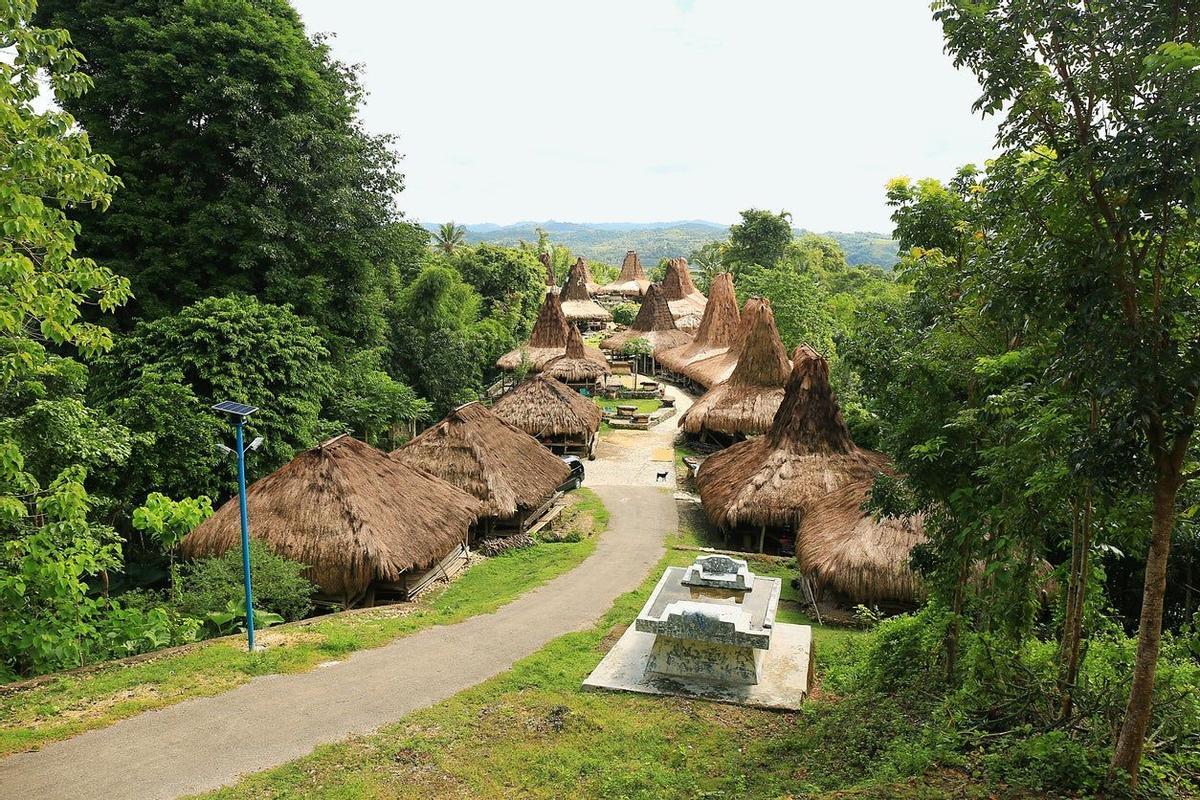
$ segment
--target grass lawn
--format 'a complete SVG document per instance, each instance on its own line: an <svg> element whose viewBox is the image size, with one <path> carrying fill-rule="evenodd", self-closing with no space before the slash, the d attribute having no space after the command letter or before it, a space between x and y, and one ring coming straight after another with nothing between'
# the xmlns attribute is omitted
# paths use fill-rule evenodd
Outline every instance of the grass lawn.
<svg viewBox="0 0 1200 800"><path fill-rule="evenodd" d="M189 698L213 695L232 689L257 675L303 671L358 650L380 646L394 639L434 625L453 623L477 614L491 612L520 595L579 565L596 547L595 534L607 528L609 514L594 492L581 488L568 496L575 502L565 512L560 530L580 532L580 542L541 543L529 548L507 551L473 567L444 589L431 591L415 602L321 620L306 625L261 631L258 640L270 646L264 653L248 654L240 641L225 639L157 659L129 665L113 665L85 674L65 676L37 687L0 696L0 755L29 749L109 724L144 711L173 704Z"/></svg>
<svg viewBox="0 0 1200 800"><path fill-rule="evenodd" d="M658 399L618 399L596 398L595 400L603 409L610 410L616 410L618 405L631 405L635 406L638 413L652 413L662 407L662 402Z"/></svg>
<svg viewBox="0 0 1200 800"><path fill-rule="evenodd" d="M580 691L581 682L634 617L665 566L689 564L695 554L670 549L638 590L624 595L592 629L560 637L498 677L370 735L319 748L307 757L247 778L235 786L206 796L226 800L237 798L572 797L635 798L798 797L826 791L837 770L820 768L810 776L808 758L816 765L838 760L836 744L821 751L797 738L807 715L820 714L827 701L816 700L801 714L786 714L676 698ZM854 631L814 626L816 654L835 652L841 642L861 634ZM877 795L854 793L854 797L970 797L922 784L918 795L899 784ZM807 621L793 611L787 621Z"/></svg>

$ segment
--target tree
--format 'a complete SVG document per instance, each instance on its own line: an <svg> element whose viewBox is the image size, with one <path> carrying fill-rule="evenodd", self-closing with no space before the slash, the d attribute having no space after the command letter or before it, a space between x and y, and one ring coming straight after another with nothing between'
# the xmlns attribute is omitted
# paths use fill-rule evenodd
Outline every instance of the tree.
<svg viewBox="0 0 1200 800"><path fill-rule="evenodd" d="M512 332L515 339L524 339L529 333L545 296L546 288L544 267L531 250L503 247L486 243L469 248L461 248L451 262L464 281L473 287L483 300L482 313L490 314L502 308L513 309L516 317L516 325Z"/></svg>
<svg viewBox="0 0 1200 800"><path fill-rule="evenodd" d="M749 209L741 212L741 222L730 226L729 243L725 253L725 261L737 275L753 265L772 269L783 256L787 246L792 240L791 214L785 211L777 213L758 209Z"/></svg>
<svg viewBox="0 0 1200 800"><path fill-rule="evenodd" d="M688 256L689 265L695 269L695 275L698 288L707 293L714 277L726 269L726 252L728 245L724 242L709 242L694 250Z"/></svg>
<svg viewBox="0 0 1200 800"><path fill-rule="evenodd" d="M88 60L79 67L96 88L86 96L64 95L59 99L90 133L93 142L110 154L126 186L107 215L80 210L86 250L132 282L136 299L120 319L127 329L136 319L164 316L207 296L243 292L272 303L287 304L319 325L330 347L381 345L388 276L380 272L393 248L394 196L403 186L390 138L367 135L356 116L363 93L355 70L333 60L324 41L306 37L300 18L285 0L129 0L42 0L39 19L69 30Z"/></svg>
<svg viewBox="0 0 1200 800"><path fill-rule="evenodd" d="M1144 590L1130 695L1112 758L1112 770L1125 772L1135 785L1148 724L1161 636L1164 590L1180 488L1185 484L1200 384L1200 300L1194 290L1200 278L1195 242L1200 238L1200 128L1195 121L1200 115L1200 15L1174 4L1146 4L1124 0L1098 6L1038 0L1006 3L942 0L934 6L956 64L975 72L983 91L974 108L985 113L1003 112L996 141L1003 151L991 172L994 190L1006 208L1002 242L1012 253L989 275L996 297L1018 301L1031 314L1064 325L1061 373L1091 397L1110 397L1124 405L1122 440L1136 445L1108 467L1143 485L1150 504Z"/></svg>
<svg viewBox="0 0 1200 800"><path fill-rule="evenodd" d="M451 221L441 224L434 234L434 246L447 256L454 255L465 242L466 228Z"/></svg>
<svg viewBox="0 0 1200 800"><path fill-rule="evenodd" d="M761 296L770 300L781 339L789 351L801 344L808 344L829 359L834 359L833 321L825 309L826 295L809 274L792 265L769 270L756 270L743 275L735 286L742 301L751 296Z"/></svg>

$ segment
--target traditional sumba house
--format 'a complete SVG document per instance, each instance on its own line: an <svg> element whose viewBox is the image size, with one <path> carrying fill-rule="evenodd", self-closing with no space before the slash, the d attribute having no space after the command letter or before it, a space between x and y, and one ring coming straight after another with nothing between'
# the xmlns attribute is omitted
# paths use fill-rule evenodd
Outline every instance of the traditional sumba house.
<svg viewBox="0 0 1200 800"><path fill-rule="evenodd" d="M571 268L567 279L560 293L563 314L567 320L589 328L596 327L612 319L611 313L593 300L589 289L590 277L585 262L580 258Z"/></svg>
<svg viewBox="0 0 1200 800"><path fill-rule="evenodd" d="M570 470L566 464L527 433L502 420L478 401L457 407L444 418L391 454L393 459L437 476L482 501L478 531L483 536L521 531L547 510L558 489L569 478Z"/></svg>
<svg viewBox="0 0 1200 800"><path fill-rule="evenodd" d="M525 380L505 395L493 406L492 411L497 417L532 436L553 452L561 455L570 454L593 459L597 435L603 415L598 405L567 385L543 373Z"/></svg>
<svg viewBox="0 0 1200 800"><path fill-rule="evenodd" d="M705 389L710 388L729 378L737 364L741 347L749 331L749 326L755 317L754 311L768 302L760 297L749 297L741 310L738 328L729 347L724 353L694 360L683 367L682 374L694 384Z"/></svg>
<svg viewBox="0 0 1200 800"><path fill-rule="evenodd" d="M653 283L647 292L642 304L630 328L605 338L600 345L603 350L622 352L626 344L636 339L643 339L647 341L652 351L681 346L692 341L692 335L677 328L671 315L669 307L659 285Z"/></svg>
<svg viewBox="0 0 1200 800"><path fill-rule="evenodd" d="M683 346L657 350L654 355L660 365L680 375L688 365L704 359L725 354L735 342L738 328L739 314L730 273L721 273L713 279L707 304L693 341Z"/></svg>
<svg viewBox="0 0 1200 800"><path fill-rule="evenodd" d="M541 252L538 257L544 268L545 272L545 282L547 287L547 291L555 293L559 291L556 278L551 259L551 255L546 252Z"/></svg>
<svg viewBox="0 0 1200 800"><path fill-rule="evenodd" d="M308 577L317 585L321 596L349 607L362 603L373 604L377 594L395 594L406 600L440 576L454 573L465 564L468 531L479 515L481 502L439 478L389 458L385 453L348 436L338 436L298 455L273 473L253 483L246 492L251 534L282 556L308 565ZM181 550L189 557L213 557L240 545L240 508L235 496L185 538Z"/></svg>
<svg viewBox="0 0 1200 800"><path fill-rule="evenodd" d="M872 480L888 467L885 457L855 446L830 388L827 362L811 349L801 345L793 354L793 365L782 402L768 431L764 435L736 444L705 459L696 480L706 515L739 544L780 552L791 552L795 536L808 512L828 494L843 486Z"/></svg>
<svg viewBox="0 0 1200 800"><path fill-rule="evenodd" d="M565 352L545 362L541 373L559 380L577 391L583 389L590 391L611 374L612 370L602 352L596 349L586 347L577 328L571 325Z"/></svg>
<svg viewBox="0 0 1200 800"><path fill-rule="evenodd" d="M751 309L747 335L742 343L736 366L728 379L714 386L694 402L678 422L681 430L704 441L714 441L725 444L764 432L770 427L782 401L791 366L779 335L770 304L764 303Z"/></svg>
<svg viewBox="0 0 1200 800"><path fill-rule="evenodd" d="M630 250L625 255L620 273L614 282L600 287L599 294L606 295L614 295L631 298L641 297L646 294L651 283L643 269L636 251Z"/></svg>
<svg viewBox="0 0 1200 800"><path fill-rule="evenodd" d="M529 343L521 346L500 357L497 362L497 367L506 371L518 370L524 364L533 372L539 371L546 361L562 354L566 345L570 326L563 314L559 294L547 293L532 330Z"/></svg>
<svg viewBox="0 0 1200 800"><path fill-rule="evenodd" d="M687 320L694 320L693 329L698 324L705 310L708 300L695 286L685 258L669 259L666 272L662 284L663 293L667 300L672 314L680 328L684 328Z"/></svg>

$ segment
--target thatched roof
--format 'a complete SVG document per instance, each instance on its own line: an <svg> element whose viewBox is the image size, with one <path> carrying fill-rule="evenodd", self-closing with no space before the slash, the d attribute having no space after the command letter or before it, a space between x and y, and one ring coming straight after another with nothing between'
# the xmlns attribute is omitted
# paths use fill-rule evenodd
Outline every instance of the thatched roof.
<svg viewBox="0 0 1200 800"><path fill-rule="evenodd" d="M793 367L784 392L784 398L766 435L735 444L705 460L696 479L705 511L718 526L731 527L742 525L797 526L804 513L825 495L847 484L872 479L888 467L885 456L861 449L853 443L829 384L828 365L822 357L803 345L793 353Z"/></svg>
<svg viewBox="0 0 1200 800"><path fill-rule="evenodd" d="M625 255L620 273L614 282L600 287L599 292L603 294L613 294L631 297L639 297L645 295L650 284L636 251L630 250Z"/></svg>
<svg viewBox="0 0 1200 800"><path fill-rule="evenodd" d="M347 436L339 436L296 456L281 468L250 485L247 495L251 535L284 557L309 565L309 576L326 595L357 595L376 578L393 582L406 570L427 568L464 541L479 512L480 502L435 476L396 461L371 446ZM235 496L185 538L181 548L188 557L216 556L240 544L240 508Z"/></svg>
<svg viewBox="0 0 1200 800"><path fill-rule="evenodd" d="M668 369L681 374L688 365L701 360L726 353L736 339L739 319L739 313L734 292L731 273L721 273L714 278L710 287L710 295L693 341L681 347L663 349L655 352L655 359Z"/></svg>
<svg viewBox="0 0 1200 800"><path fill-rule="evenodd" d="M600 321L607 321L612 319L611 313L592 300L589 285L593 285L585 263L581 257L571 268L567 279L560 293L563 313L567 320Z"/></svg>
<svg viewBox="0 0 1200 800"><path fill-rule="evenodd" d="M542 374L525 380L498 400L491 410L497 417L534 437L579 436L588 441L598 430L603 415L598 405L558 380Z"/></svg>
<svg viewBox="0 0 1200 800"><path fill-rule="evenodd" d="M546 361L561 354L567 343L569 324L564 316L559 294L547 293L532 330L529 343L521 346L500 357L497 362L498 368L508 371L517 370L523 361L527 362L532 371L538 371Z"/></svg>
<svg viewBox="0 0 1200 800"><path fill-rule="evenodd" d="M666 273L661 285L672 314L677 321L694 315L699 316L703 313L707 304L707 299L694 284L685 257L669 259Z"/></svg>
<svg viewBox="0 0 1200 800"><path fill-rule="evenodd" d="M713 386L729 378L736 366L742 343L748 334L750 325L754 318L754 310L767 303L765 299L756 296L748 298L740 313L738 327L730 346L724 353L695 360L683 368L682 373L694 382L706 388Z"/></svg>
<svg viewBox="0 0 1200 800"><path fill-rule="evenodd" d="M551 259L550 253L542 252L537 255L545 270L545 282L548 291L558 293L557 282Z"/></svg>
<svg viewBox="0 0 1200 800"><path fill-rule="evenodd" d="M570 471L566 464L527 433L502 420L477 401L457 408L440 421L391 454L394 459L434 474L483 501L480 515L504 519L512 517L522 511L535 509L548 499L567 478Z"/></svg>
<svg viewBox="0 0 1200 800"><path fill-rule="evenodd" d="M909 565L911 548L925 541L924 518L920 515L909 517L887 517L877 520L861 510L873 482L865 480L846 484L814 502L804 515L797 537L797 558L801 569L819 585L833 589L858 604L884 601L916 602L925 596L924 587Z"/></svg>
<svg viewBox="0 0 1200 800"><path fill-rule="evenodd" d="M692 339L692 335L677 328L661 289L656 283L650 287L630 328L612 335L601 341L601 348L612 351L619 351L629 341L639 338L646 339L654 350L679 346L689 343Z"/></svg>
<svg viewBox="0 0 1200 800"><path fill-rule="evenodd" d="M771 307L765 303L751 309L748 334L741 346L736 366L729 379L712 387L687 410L679 421L679 427L689 433L696 434L707 431L730 435L753 435L765 431L771 424L783 400L784 389L791 367L778 332Z"/></svg>
<svg viewBox="0 0 1200 800"><path fill-rule="evenodd" d="M571 326L565 353L555 357L546 362L542 369L543 374L571 383L580 383L590 381L597 381L612 373L606 357L598 350L585 347L582 337L577 328Z"/></svg>

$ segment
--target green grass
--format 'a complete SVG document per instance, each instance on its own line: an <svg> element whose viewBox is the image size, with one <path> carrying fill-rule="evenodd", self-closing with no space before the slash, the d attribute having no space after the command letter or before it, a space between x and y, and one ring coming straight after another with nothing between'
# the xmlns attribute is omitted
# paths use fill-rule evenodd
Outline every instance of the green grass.
<svg viewBox="0 0 1200 800"><path fill-rule="evenodd" d="M38 687L0 696L0 755L29 749L108 725L133 715L195 697L210 696L232 689L257 675L303 671L358 650L381 646L399 637L439 624L450 624L478 614L489 613L526 592L577 566L596 549L596 534L608 526L608 512L594 492L582 488L571 494L574 504L565 511L565 524L582 532L580 542L540 543L533 547L508 551L473 567L445 589L427 594L414 604L316 621L310 625L263 631L259 640L272 645L264 652L249 655L239 641L219 640L185 652L131 665L112 665L86 674L67 675Z"/></svg>
<svg viewBox="0 0 1200 800"><path fill-rule="evenodd" d="M596 398L595 402L605 409L610 410L616 410L618 405L631 405L635 406L638 413L651 413L662 407L662 402L658 399L618 399Z"/></svg>
<svg viewBox="0 0 1200 800"><path fill-rule="evenodd" d="M665 566L689 564L694 554L670 549L639 589L621 597L591 630L564 635L518 663L510 671L369 736L319 748L310 755L206 796L223 800L242 798L518 797L527 798L589 797L628 798L780 797L806 784L801 753L782 752L779 742L793 742L799 716L677 698L581 691L580 684L602 657L606 647L635 616ZM834 651L836 643L859 633L814 625L815 652ZM874 797L950 797L949 793L912 794L892 792ZM821 702L813 701L812 708L819 714Z"/></svg>

